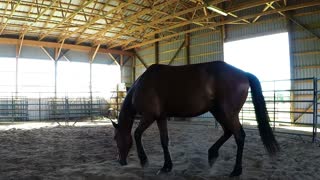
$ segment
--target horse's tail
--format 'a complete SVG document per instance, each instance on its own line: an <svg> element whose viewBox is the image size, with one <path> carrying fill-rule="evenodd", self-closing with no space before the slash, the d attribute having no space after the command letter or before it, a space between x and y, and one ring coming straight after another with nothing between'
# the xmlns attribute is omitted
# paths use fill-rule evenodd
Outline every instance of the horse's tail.
<svg viewBox="0 0 320 180"><path fill-rule="evenodd" d="M256 118L258 123L258 127L262 141L266 149L271 156L280 150L279 146L274 136L271 128L269 122L270 121L266 106L266 105L262 91L261 85L257 77L252 74L248 73L247 72L247 76L250 84L252 99L255 109Z"/></svg>

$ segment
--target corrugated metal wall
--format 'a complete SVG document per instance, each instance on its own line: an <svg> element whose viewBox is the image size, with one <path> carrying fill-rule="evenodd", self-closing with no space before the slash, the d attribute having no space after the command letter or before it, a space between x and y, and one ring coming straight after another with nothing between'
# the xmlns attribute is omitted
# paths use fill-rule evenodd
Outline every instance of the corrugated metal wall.
<svg viewBox="0 0 320 180"><path fill-rule="evenodd" d="M194 64L208 62L220 60L223 60L223 44L222 33L220 29L218 30L205 30L196 32L191 34L190 45L190 58L191 64Z"/></svg>
<svg viewBox="0 0 320 180"><path fill-rule="evenodd" d="M205 30L196 32L190 34L190 63L192 64L201 63L219 60L223 60L223 45L221 33L220 29L216 30ZM170 65L183 65L187 64L186 55L186 45L184 44L185 40L185 36L180 36L168 42L166 41L159 41L159 64L168 64L172 59L177 52L179 52ZM155 63L155 46L154 44L151 46L142 47L137 53L148 66ZM146 69L139 59L137 59L135 67L136 73L135 79L137 79Z"/></svg>
<svg viewBox="0 0 320 180"><path fill-rule="evenodd" d="M212 61L223 60L223 51L222 32L220 28L216 30L207 30L195 32L190 34L190 63L193 64L208 62ZM177 52L179 52L170 65L187 65L186 53L185 36L180 36L175 39L169 42L159 41L159 64L168 64L172 59ZM155 45L150 46L141 48L137 53L148 66L155 63ZM136 74L136 79L144 72L146 68L144 66L138 59L135 66ZM212 117L211 113L206 113L200 117Z"/></svg>
<svg viewBox="0 0 320 180"><path fill-rule="evenodd" d="M132 86L130 85L132 84L134 80L133 75L133 57L124 57L124 62L123 66L121 70L121 79L122 83L126 83L128 86Z"/></svg>
<svg viewBox="0 0 320 180"><path fill-rule="evenodd" d="M184 40L184 36L179 36L178 38L170 42L160 42L159 45L159 54L160 52L159 59L159 63L162 64L169 64L170 60L172 59L179 49L182 45L182 47L175 58L172 62L171 65L185 65L186 63L186 57L185 59L186 49L184 45L183 46Z"/></svg>
<svg viewBox="0 0 320 180"><path fill-rule="evenodd" d="M291 12L293 19L295 19L302 25L311 31L311 33L292 22L285 17L279 14L264 16L259 17L257 21L253 23L249 23L226 25L225 24L223 34L220 29L216 30L208 30L196 32L190 34L190 60L192 64L218 60L223 60L223 41L227 42L260 36L284 32L288 32L290 37L291 67L291 78L299 78L316 77L320 78L320 12L317 6L310 8ZM167 42L159 42L160 64L167 64L184 40L182 36L177 39ZM138 54L145 60L148 65L155 63L155 47L154 46L144 47L139 50ZM186 64L185 57L185 47L183 47L177 56L175 61L173 61L173 65L181 65ZM136 73L135 79L136 78L141 75L146 69L138 59L135 67ZM291 88L300 89L313 88L310 81L307 83L294 83ZM253 8L248 10L237 12L239 16L262 12L263 9ZM313 119L309 115L305 115L298 121L304 123L311 123ZM293 104L293 107L297 109L306 109L310 108L310 104L305 104L301 105ZM312 99L311 93L303 95L304 99ZM294 100L299 100L303 96L296 95ZM287 2L289 4L295 2ZM318 81L318 88L320 85Z"/></svg>
<svg viewBox="0 0 320 180"><path fill-rule="evenodd" d="M291 74L292 78L308 78L313 77L320 78L320 15L320 11L314 7L297 11L296 11L293 17L300 25L289 21L290 46L291 58ZM299 81L292 84L292 89L309 89L313 88L313 83L310 79L309 81ZM313 91L302 91L304 92L294 93L293 96L295 100L299 100L303 99L312 100L313 98ZM312 115L305 115L297 114L294 116L294 120L300 123L312 123L313 119ZM307 111L313 109L312 103L293 103L293 109L298 110ZM318 81L318 88L320 84ZM302 28L303 25L306 29Z"/></svg>
<svg viewBox="0 0 320 180"><path fill-rule="evenodd" d="M287 22L286 18L285 18L279 14L273 14L275 15L267 16L263 16L259 18L256 22L248 24L242 24L226 25L225 28L225 42L238 40L255 37L260 36L273 34L287 31ZM257 11L255 12L250 12L246 11L245 13L252 14L259 12L259 9L253 9L249 11Z"/></svg>
<svg viewBox="0 0 320 180"><path fill-rule="evenodd" d="M153 46L143 46L145 47L141 47L141 49L137 51L137 53L142 59L142 61L149 66L155 63L155 47ZM137 79L146 69L145 67L139 58L136 58L135 69L135 79Z"/></svg>

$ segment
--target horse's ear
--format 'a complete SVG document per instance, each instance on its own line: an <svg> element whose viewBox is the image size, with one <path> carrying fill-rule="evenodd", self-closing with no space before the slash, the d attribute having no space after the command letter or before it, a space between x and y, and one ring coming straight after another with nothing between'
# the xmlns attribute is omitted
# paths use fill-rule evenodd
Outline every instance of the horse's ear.
<svg viewBox="0 0 320 180"><path fill-rule="evenodd" d="M115 122L111 120L113 127L117 129L119 128L119 125L115 123Z"/></svg>

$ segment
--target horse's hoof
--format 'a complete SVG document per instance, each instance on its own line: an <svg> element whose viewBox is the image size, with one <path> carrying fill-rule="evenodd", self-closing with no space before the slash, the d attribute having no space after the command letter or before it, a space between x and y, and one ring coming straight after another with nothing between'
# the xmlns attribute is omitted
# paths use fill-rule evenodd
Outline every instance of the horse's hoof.
<svg viewBox="0 0 320 180"><path fill-rule="evenodd" d="M234 169L230 175L229 176L229 177L233 177L240 176L242 173L242 168L237 168L235 169Z"/></svg>
<svg viewBox="0 0 320 180"><path fill-rule="evenodd" d="M157 173L157 175L166 174L170 173L172 169L170 168L164 167L160 169Z"/></svg>
<svg viewBox="0 0 320 180"><path fill-rule="evenodd" d="M140 160L140 163L142 167L147 167L149 164L148 158L144 158Z"/></svg>
<svg viewBox="0 0 320 180"><path fill-rule="evenodd" d="M209 165L211 168L217 159L219 155L218 153L214 153L214 154L209 156L208 160L209 164Z"/></svg>

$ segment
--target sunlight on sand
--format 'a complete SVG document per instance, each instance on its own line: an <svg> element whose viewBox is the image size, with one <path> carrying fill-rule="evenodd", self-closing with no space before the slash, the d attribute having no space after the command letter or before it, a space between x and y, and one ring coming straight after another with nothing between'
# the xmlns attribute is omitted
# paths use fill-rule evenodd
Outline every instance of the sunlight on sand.
<svg viewBox="0 0 320 180"><path fill-rule="evenodd" d="M104 120L97 120L82 122L69 121L68 123L61 121L63 122L59 121L60 125L56 122L13 122L0 123L0 131L14 129L18 129L27 130L43 128L57 127L61 125L62 126L73 126L74 122L76 127L89 126L107 126L111 125L111 121L106 119Z"/></svg>

